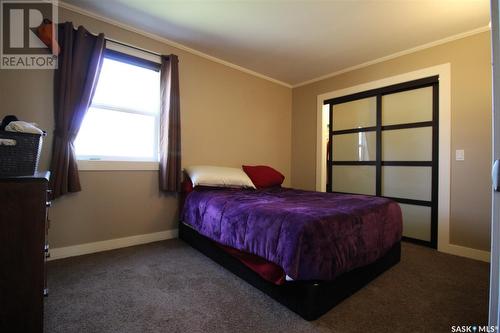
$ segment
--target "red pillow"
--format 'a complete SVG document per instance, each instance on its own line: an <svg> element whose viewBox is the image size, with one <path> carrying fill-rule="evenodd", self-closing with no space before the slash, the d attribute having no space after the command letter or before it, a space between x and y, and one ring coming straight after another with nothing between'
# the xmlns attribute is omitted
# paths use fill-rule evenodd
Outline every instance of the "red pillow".
<svg viewBox="0 0 500 333"><path fill-rule="evenodd" d="M186 176L182 183L182 191L186 194L188 194L192 192L193 190L193 184L191 180L188 176Z"/></svg>
<svg viewBox="0 0 500 333"><path fill-rule="evenodd" d="M244 171L249 177L255 186L259 189L274 186L280 186L283 182L285 178L280 172L268 166L247 166L243 165L242 167Z"/></svg>

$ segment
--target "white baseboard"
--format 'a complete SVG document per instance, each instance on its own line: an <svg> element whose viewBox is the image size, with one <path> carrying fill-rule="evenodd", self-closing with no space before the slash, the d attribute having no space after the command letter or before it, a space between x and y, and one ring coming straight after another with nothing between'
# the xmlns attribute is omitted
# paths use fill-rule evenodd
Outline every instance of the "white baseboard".
<svg viewBox="0 0 500 333"><path fill-rule="evenodd" d="M105 251L115 249L165 240L175 238L178 236L178 229L170 230L147 234L133 236L108 240L63 247L50 249L50 258L47 260L55 260L70 257Z"/></svg>
<svg viewBox="0 0 500 333"><path fill-rule="evenodd" d="M82 244L72 246L50 249L50 255L49 261L70 257L94 253L143 244L164 240L176 238L178 237L178 229L170 230L147 234L133 236L102 241ZM490 252L452 244L448 244L445 246L441 246L438 250L445 253L469 258L486 262L490 262Z"/></svg>
<svg viewBox="0 0 500 333"><path fill-rule="evenodd" d="M488 251L480 250L462 246L451 244L446 244L446 245L438 248L439 251L442 252L455 255L469 258L486 262L490 262L490 252Z"/></svg>

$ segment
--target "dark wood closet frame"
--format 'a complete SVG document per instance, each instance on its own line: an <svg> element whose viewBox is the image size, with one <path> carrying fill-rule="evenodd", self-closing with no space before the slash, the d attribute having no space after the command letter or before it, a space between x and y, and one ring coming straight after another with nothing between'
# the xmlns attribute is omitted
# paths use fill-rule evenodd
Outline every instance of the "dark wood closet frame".
<svg viewBox="0 0 500 333"><path fill-rule="evenodd" d="M427 241L406 237L402 239L412 242L432 247L437 248L438 193L439 153L439 76L433 76L389 86L326 100L322 103L329 106L329 125L330 150L327 162L327 192L342 193L333 191L332 167L336 165L348 165L355 166L372 165L376 167L376 196L382 196L382 166L407 166L428 167L432 168L431 193L431 201L418 200L398 197L386 197L400 203L431 207L431 241ZM397 124L382 126L382 96L426 87L432 87L432 121ZM382 131L415 128L432 127L432 161L382 161ZM334 131L332 126L333 110L334 105L362 99L376 96L376 126ZM376 132L376 161L333 161L333 140L336 135L350 134L371 131Z"/></svg>

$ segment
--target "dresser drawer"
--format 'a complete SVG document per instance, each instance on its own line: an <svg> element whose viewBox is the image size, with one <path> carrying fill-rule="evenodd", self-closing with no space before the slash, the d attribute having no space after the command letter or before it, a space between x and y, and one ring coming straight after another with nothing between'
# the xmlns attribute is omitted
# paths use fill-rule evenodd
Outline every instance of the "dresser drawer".
<svg viewBox="0 0 500 333"><path fill-rule="evenodd" d="M52 206L50 199L51 191L47 190L46 192L47 194L45 214L44 229L44 246L43 250L44 254L43 253L44 259L44 269L43 267L44 275L44 280L43 297L47 297L49 293L48 291L47 272L47 261L50 256L50 248L49 244L48 233L50 226L49 208Z"/></svg>
<svg viewBox="0 0 500 333"><path fill-rule="evenodd" d="M43 296L46 288L45 267L45 253L47 242L47 204L48 174L43 176L25 177L0 178L0 264L3 272L0 281L0 332L43 332Z"/></svg>

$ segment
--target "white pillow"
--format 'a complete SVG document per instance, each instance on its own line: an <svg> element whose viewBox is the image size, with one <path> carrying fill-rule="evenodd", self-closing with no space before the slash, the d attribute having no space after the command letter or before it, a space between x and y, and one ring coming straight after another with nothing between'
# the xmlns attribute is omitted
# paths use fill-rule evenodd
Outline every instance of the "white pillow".
<svg viewBox="0 0 500 333"><path fill-rule="evenodd" d="M189 176L194 187L200 185L205 186L228 187L234 187L255 188L255 187L251 180L243 170L238 168L211 166L191 166L184 169Z"/></svg>

